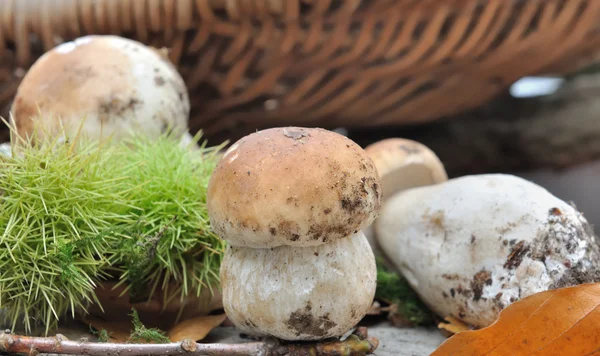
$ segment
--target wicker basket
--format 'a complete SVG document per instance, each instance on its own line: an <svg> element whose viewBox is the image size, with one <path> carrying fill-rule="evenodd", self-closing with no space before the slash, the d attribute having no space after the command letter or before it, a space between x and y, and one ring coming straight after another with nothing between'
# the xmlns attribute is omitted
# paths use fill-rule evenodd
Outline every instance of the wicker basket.
<svg viewBox="0 0 600 356"><path fill-rule="evenodd" d="M135 39L157 47L168 47L189 88L192 105L191 129L202 129L211 137L233 138L261 127L285 125L365 127L425 122L481 105L522 76L545 72L565 72L575 69L597 54L600 47L600 0L134 0L0 0L0 107L6 112L24 71L44 52L62 42L89 34L114 34Z"/></svg>

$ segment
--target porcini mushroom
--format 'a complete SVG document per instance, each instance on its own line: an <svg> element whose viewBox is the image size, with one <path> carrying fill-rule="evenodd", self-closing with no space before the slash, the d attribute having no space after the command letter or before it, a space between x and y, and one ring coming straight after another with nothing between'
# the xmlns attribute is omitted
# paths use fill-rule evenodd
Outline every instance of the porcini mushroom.
<svg viewBox="0 0 600 356"><path fill-rule="evenodd" d="M221 266L221 281L225 311L234 324L249 334L269 335L288 340L313 340L340 336L350 329L365 315L373 300L376 284L376 270L373 252L361 230L374 221L380 207L381 191L378 174L371 160L358 145L344 136L322 129L289 127L264 130L247 136L235 143L223 156L211 177L207 194L207 205L212 228L230 244Z"/></svg>
<svg viewBox="0 0 600 356"><path fill-rule="evenodd" d="M225 153L213 173L208 189L208 207L213 230L234 246L260 248L269 248L286 245L303 247L320 245L350 236L369 225L376 217L380 207L381 191L379 177L372 161L362 148L348 138L328 130L290 127L264 130L247 136L234 143Z"/></svg>
<svg viewBox="0 0 600 356"><path fill-rule="evenodd" d="M105 35L90 35L62 44L47 52L36 61L24 77L17 91L11 110L12 119L17 134L23 139L35 140L34 135L65 135L72 139L81 127L81 134L92 139L101 139L110 136L116 141L126 137L133 131L155 137L168 130L182 134L186 131L190 106L185 83L175 68L163 54L138 42L121 37Z"/></svg>
<svg viewBox="0 0 600 356"><path fill-rule="evenodd" d="M447 174L442 163L434 152L426 146L418 142L412 140L400 138L391 138L376 142L366 147L365 151L372 159L377 169L381 180L383 197L384 201L394 195L396 192L411 188L435 184L448 180Z"/></svg>
<svg viewBox="0 0 600 356"><path fill-rule="evenodd" d="M438 314L444 317L450 315L476 327L485 327L495 321L500 311L515 301L539 292L581 281L583 276L600 268L600 244L583 215L572 206L559 199L534 183L509 175L496 175L492 174L456 178L440 184L410 189L396 194L386 202L375 225L378 243L427 305Z"/></svg>
<svg viewBox="0 0 600 356"><path fill-rule="evenodd" d="M374 162L381 180L382 192L382 199L384 203L396 193L407 189L440 183L449 179L442 163L434 152L426 146L416 141L402 138L389 138L374 143L366 147L365 151ZM377 244L372 225L363 230L372 247L376 248Z"/></svg>

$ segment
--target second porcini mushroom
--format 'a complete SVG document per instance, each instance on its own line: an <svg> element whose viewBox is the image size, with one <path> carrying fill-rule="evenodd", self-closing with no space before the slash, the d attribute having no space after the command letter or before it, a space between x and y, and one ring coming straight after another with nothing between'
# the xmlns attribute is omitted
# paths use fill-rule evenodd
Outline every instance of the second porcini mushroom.
<svg viewBox="0 0 600 356"><path fill-rule="evenodd" d="M493 323L504 308L518 300L543 291L597 280L600 267L600 242L581 212L536 184L511 175L489 174L459 177L440 184L406 190L393 196L384 206L375 227L378 242L386 254L428 306L441 317L451 316L475 327L486 327Z"/></svg>
<svg viewBox="0 0 600 356"><path fill-rule="evenodd" d="M16 133L22 141L42 141L47 137L54 138L64 136L64 140L70 140L80 135L92 140L101 140L110 137L115 141L130 137L133 133L142 134L149 137L157 137L167 132L183 135L187 134L190 106L186 85L180 74L164 53L134 40L110 35L89 35L59 45L44 54L30 68L20 84L11 108L12 122Z"/></svg>
<svg viewBox="0 0 600 356"><path fill-rule="evenodd" d="M231 321L242 330L253 335L272 336L286 340L315 340L342 336L362 319L373 301L376 285L376 271L374 255L362 231L376 218L381 204L381 191L379 177L372 161L358 145L344 136L322 129L289 127L264 130L247 136L237 142L226 152L212 175L207 194L207 205L212 228L230 244L221 266L221 280L224 308Z"/></svg>
<svg viewBox="0 0 600 356"><path fill-rule="evenodd" d="M447 174L442 163L434 152L426 146L416 141L402 138L389 138L374 143L366 147L365 151L373 161L380 177L382 189L382 199L384 203L397 193L407 189L436 184L449 180ZM373 229L373 224L363 230L372 247L377 247L376 238Z"/></svg>
<svg viewBox="0 0 600 356"><path fill-rule="evenodd" d="M426 146L418 142L412 140L400 138L391 138L376 142L366 147L365 151L372 159L378 171L381 180L383 197L384 201L391 197L396 192L407 189L426 185L430 185L447 181L448 177L443 165L435 153Z"/></svg>

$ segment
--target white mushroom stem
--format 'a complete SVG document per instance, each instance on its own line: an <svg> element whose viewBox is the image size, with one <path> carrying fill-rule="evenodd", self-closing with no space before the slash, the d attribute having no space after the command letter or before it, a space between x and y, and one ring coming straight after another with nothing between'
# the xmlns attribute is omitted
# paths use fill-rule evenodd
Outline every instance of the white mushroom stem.
<svg viewBox="0 0 600 356"><path fill-rule="evenodd" d="M586 279L585 274L600 269L600 245L582 214L574 208L533 183L510 175L479 175L454 179L437 185L410 189L395 195L386 202L375 225L378 242L387 255L429 307L442 317L451 315L475 326L482 327L492 324L502 309L517 300L545 290L581 282Z"/></svg>
<svg viewBox="0 0 600 356"><path fill-rule="evenodd" d="M366 147L365 151L373 161L381 179L383 204L397 193L407 189L435 184L447 181L448 177L443 165L435 153L423 144L411 140L399 138L390 138L375 143ZM363 230L371 245L375 248L376 242L372 225Z"/></svg>
<svg viewBox="0 0 600 356"><path fill-rule="evenodd" d="M373 300L376 284L376 268L373 253L364 235L359 232L353 236L326 244L310 247L300 247L284 246L268 249L263 248L229 247L221 266L221 278L224 308L231 321L246 333L257 335L270 335L286 340L314 340L341 336L357 324L365 315Z"/></svg>

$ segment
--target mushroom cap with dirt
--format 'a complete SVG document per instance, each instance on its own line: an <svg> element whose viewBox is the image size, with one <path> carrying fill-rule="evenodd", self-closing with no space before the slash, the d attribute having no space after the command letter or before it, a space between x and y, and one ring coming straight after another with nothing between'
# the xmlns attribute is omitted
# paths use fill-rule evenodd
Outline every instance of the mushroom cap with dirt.
<svg viewBox="0 0 600 356"><path fill-rule="evenodd" d="M221 277L223 292L223 303L227 316L238 328L251 335L273 336L286 340L313 340L341 336L358 323L365 315L373 300L376 287L376 269L374 255L364 235L360 231L355 235L319 246L307 247L282 246L269 249L259 249L229 246L221 266Z"/></svg>
<svg viewBox="0 0 600 356"><path fill-rule="evenodd" d="M47 52L36 61L24 77L18 89L11 109L12 123L18 136L25 140L36 140L33 136L46 135L75 137L81 127L80 134L97 140L111 136L114 141L129 135L133 131L155 137L169 130L177 134L186 132L190 107L186 85L180 75L164 53L132 40L116 36L104 35L90 35L60 45Z"/></svg>
<svg viewBox="0 0 600 356"><path fill-rule="evenodd" d="M288 127L268 129L251 134L239 140L226 151L211 177L207 194L207 204L212 228L232 245L257 248L270 248L280 246L316 246L347 237L370 225L377 215L381 204L381 191L378 174L372 161L362 148L346 137L328 130L313 128Z"/></svg>
<svg viewBox="0 0 600 356"><path fill-rule="evenodd" d="M375 225L378 242L387 255L429 307L442 317L453 316L476 327L485 327L494 322L502 309L519 299L550 289L585 282L600 268L600 242L581 213L536 184L510 175L491 174L461 177L435 185L411 189L396 194L386 202Z"/></svg>

